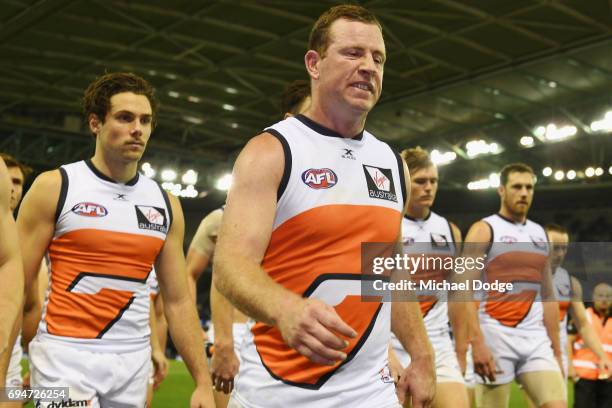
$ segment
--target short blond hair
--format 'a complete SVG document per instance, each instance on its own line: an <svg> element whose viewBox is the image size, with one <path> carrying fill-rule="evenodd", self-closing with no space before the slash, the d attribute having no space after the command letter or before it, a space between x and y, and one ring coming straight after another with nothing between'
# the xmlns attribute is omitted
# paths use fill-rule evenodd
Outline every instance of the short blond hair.
<svg viewBox="0 0 612 408"><path fill-rule="evenodd" d="M430 157L429 153L425 150L418 146L414 148L410 148L406 149L401 152L401 157L405 160L409 170L412 173L417 171L423 169L434 166L434 164Z"/></svg>

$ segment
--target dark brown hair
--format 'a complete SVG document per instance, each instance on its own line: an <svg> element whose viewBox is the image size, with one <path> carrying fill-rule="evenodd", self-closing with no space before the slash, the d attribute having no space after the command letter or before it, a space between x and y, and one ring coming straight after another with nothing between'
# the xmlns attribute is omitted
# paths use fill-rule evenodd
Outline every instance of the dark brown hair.
<svg viewBox="0 0 612 408"><path fill-rule="evenodd" d="M418 147L406 149L401 152L401 157L405 160L409 170L412 173L418 170L434 166L434 164L431 159L428 152L421 148L422 147L416 146Z"/></svg>
<svg viewBox="0 0 612 408"><path fill-rule="evenodd" d="M108 73L97 78L86 89L82 100L83 112L88 122L90 114L95 114L102 123L104 122L106 115L111 108L110 101L113 95L124 92L131 92L138 95L143 95L147 97L151 106L152 112L152 126L155 125L159 103L155 97L153 87L144 79L132 73L123 73Z"/></svg>
<svg viewBox="0 0 612 408"><path fill-rule="evenodd" d="M509 175L514 172L523 173L529 173L533 176L535 176L533 169L529 165L522 163L512 163L503 167L500 173L500 185L505 186L508 181Z"/></svg>
<svg viewBox="0 0 612 408"><path fill-rule="evenodd" d="M7 168L17 167L18 166L25 180L32 172L32 168L22 163L16 159L12 156L5 153L0 153L0 157L2 158L5 163Z"/></svg>
<svg viewBox="0 0 612 408"><path fill-rule="evenodd" d="M378 26L382 33L382 27L379 21L373 13L361 6L357 5L338 5L329 9L322 14L315 23L310 33L308 46L310 50L314 50L323 58L330 42L330 28L334 21L341 19L360 22L368 24L374 24Z"/></svg>
<svg viewBox="0 0 612 408"><path fill-rule="evenodd" d="M310 87L310 82L306 80L295 80L288 85L281 96L281 114L290 113L294 115L298 113L298 109L305 99L310 96L311 92Z"/></svg>

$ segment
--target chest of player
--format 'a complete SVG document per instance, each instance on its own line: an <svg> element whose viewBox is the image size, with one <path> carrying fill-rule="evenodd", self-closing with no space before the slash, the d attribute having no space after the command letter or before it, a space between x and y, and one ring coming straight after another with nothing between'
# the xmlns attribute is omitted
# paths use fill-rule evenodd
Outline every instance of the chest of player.
<svg viewBox="0 0 612 408"><path fill-rule="evenodd" d="M317 135L308 140L292 141L292 167L289 193L295 200L309 202L313 204L348 204L381 206L395 208L402 202L401 182L398 167L398 161L391 150L362 141L356 141Z"/></svg>

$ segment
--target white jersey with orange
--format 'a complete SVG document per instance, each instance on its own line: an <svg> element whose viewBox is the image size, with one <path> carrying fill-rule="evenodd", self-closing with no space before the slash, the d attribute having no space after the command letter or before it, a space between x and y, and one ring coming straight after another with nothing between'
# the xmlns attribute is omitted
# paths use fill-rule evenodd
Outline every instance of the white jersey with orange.
<svg viewBox="0 0 612 408"><path fill-rule="evenodd" d="M541 285L543 278L543 273L549 252L547 237L543 227L527 219L524 223L517 223L497 214L482 219L491 227L491 247L486 257L485 280L489 282L510 282L514 285L512 291L501 293L497 291L491 291L486 294L484 299L480 304L480 321L482 326L488 326L494 330L510 334L532 335L539 334L546 336L546 331L543 321L543 309L541 299Z"/></svg>
<svg viewBox="0 0 612 408"><path fill-rule="evenodd" d="M232 399L246 408L305 407L335 408L341 406L377 408L398 407L393 381L389 375L387 360L390 335L390 304L379 301L361 301L361 244L368 242L396 242L400 233L401 212L404 206L406 191L401 158L387 145L365 130L351 140L300 115L280 122L266 130L279 140L283 147L285 159L285 170L279 187L277 208L269 244L262 263L263 269L278 283L301 296L316 298L333 306L340 317L358 333L346 349L347 359L332 366L315 364L285 344L278 328L257 322L248 334L241 348L241 365Z"/></svg>
<svg viewBox="0 0 612 408"><path fill-rule="evenodd" d="M147 285L149 289L149 294L151 299L154 299L159 293L159 283L157 279L155 268L152 268L152 269L147 280Z"/></svg>
<svg viewBox="0 0 612 408"><path fill-rule="evenodd" d="M556 298L559 304L560 314L560 342L561 346L563 363L565 367L564 373L567 373L567 360L568 362L567 350L568 332L567 334L568 314L568 310L571 305L572 297L572 293L571 278L567 270L559 266L556 269L553 274L553 283Z"/></svg>
<svg viewBox="0 0 612 408"><path fill-rule="evenodd" d="M417 255L425 253L429 258L438 257L451 257L455 255L455 244L450 225L447 219L431 211L425 219L420 220L404 216L402 223L402 233L403 249L405 253ZM437 353L439 346L450 344L450 337L447 300L442 292L432 294L423 294L419 295L420 306L428 336ZM425 281L434 280L439 282L449 278L449 271L442 269L422 269L415 272L412 279ZM398 339L392 334L392 345L397 354L405 353Z"/></svg>
<svg viewBox="0 0 612 408"><path fill-rule="evenodd" d="M48 249L49 258L50 288L37 334L38 340L58 342L98 352L122 353L141 349L149 344L149 289L146 282L155 261L162 248L172 221L172 212L167 194L154 180L138 175L125 184L117 183L104 175L88 160L65 165L60 168L62 180L60 198L57 206L55 231Z"/></svg>

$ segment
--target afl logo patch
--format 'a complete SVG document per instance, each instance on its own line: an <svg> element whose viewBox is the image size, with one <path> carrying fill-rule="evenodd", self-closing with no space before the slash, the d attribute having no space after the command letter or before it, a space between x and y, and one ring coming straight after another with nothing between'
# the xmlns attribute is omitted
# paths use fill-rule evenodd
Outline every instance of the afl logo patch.
<svg viewBox="0 0 612 408"><path fill-rule="evenodd" d="M332 170L328 168L323 168L321 169L308 169L302 173L302 181L309 187L315 189L327 189L332 187L337 184L338 179L336 173Z"/></svg>
<svg viewBox="0 0 612 408"><path fill-rule="evenodd" d="M103 206L95 203L89 202L82 202L73 206L71 210L74 213L81 216L92 217L103 217L108 214L108 210Z"/></svg>

